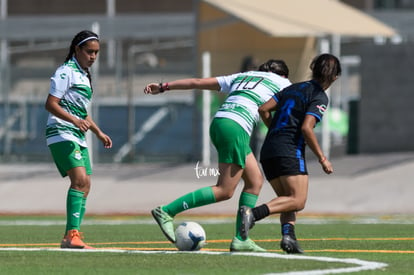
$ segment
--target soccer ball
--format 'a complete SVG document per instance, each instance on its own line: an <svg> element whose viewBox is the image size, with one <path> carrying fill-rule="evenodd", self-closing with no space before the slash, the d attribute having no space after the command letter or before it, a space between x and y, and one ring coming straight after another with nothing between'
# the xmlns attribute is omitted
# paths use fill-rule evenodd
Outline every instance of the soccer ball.
<svg viewBox="0 0 414 275"><path fill-rule="evenodd" d="M177 248L181 251L196 251L201 249L205 245L206 239L206 235L204 230L202 226L195 222L183 222L176 228L175 232L176 240L175 244Z"/></svg>

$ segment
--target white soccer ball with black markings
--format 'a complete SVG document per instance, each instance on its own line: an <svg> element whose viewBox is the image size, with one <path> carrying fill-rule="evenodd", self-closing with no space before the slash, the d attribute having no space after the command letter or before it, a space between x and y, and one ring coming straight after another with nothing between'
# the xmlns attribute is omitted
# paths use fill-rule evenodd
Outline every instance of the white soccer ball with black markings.
<svg viewBox="0 0 414 275"><path fill-rule="evenodd" d="M181 251L196 251L201 249L206 243L206 235L204 230L202 226L198 223L189 221L190 222L183 222L176 228L175 232L176 240L175 244L177 248Z"/></svg>

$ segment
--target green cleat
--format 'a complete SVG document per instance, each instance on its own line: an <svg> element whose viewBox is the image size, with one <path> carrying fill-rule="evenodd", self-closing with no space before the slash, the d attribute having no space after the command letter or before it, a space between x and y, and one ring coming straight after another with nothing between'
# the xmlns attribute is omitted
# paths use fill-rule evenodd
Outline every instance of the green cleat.
<svg viewBox="0 0 414 275"><path fill-rule="evenodd" d="M266 252L266 250L257 245L254 241L249 238L245 239L247 240L242 241L235 237L234 237L231 243L230 247L230 251L233 252Z"/></svg>
<svg viewBox="0 0 414 275"><path fill-rule="evenodd" d="M152 214L154 218L160 227L161 230L166 237L170 242L175 243L176 239L175 240L175 235L173 222L173 218L169 214L164 211L163 211L161 206L159 206L151 211Z"/></svg>

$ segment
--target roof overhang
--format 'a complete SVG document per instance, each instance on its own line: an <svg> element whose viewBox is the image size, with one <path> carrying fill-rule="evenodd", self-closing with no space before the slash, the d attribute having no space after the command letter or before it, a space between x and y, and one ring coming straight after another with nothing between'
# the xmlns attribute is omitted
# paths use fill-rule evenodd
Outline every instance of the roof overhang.
<svg viewBox="0 0 414 275"><path fill-rule="evenodd" d="M391 37L397 34L395 30L371 16L336 0L291 0L287 1L277 0L259 0L255 1L247 0L201 0L213 7L224 12L237 19L244 22L273 37L288 37L315 36L319 37L329 35L351 36L358 37L373 37L378 36Z"/></svg>

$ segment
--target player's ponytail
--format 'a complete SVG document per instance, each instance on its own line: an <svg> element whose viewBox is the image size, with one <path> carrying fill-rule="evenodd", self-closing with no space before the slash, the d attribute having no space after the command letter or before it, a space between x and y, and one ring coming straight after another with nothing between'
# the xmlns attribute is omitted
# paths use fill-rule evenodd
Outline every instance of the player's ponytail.
<svg viewBox="0 0 414 275"><path fill-rule="evenodd" d="M310 68L312 71L312 78L319 83L325 91L337 78L341 73L341 67L340 62L338 58L331 54L322 54L315 57L311 63Z"/></svg>

